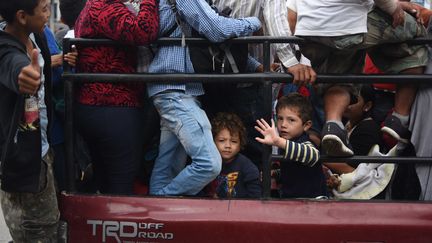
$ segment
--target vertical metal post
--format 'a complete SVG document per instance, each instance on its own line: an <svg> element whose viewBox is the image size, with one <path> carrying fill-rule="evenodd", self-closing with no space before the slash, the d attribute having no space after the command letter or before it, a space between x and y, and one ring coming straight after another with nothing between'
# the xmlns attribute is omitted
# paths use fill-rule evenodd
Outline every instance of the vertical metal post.
<svg viewBox="0 0 432 243"><path fill-rule="evenodd" d="M70 52L71 48L70 43L70 39L68 38L64 38L62 42L63 42L63 54L68 54L66 53ZM63 62L63 69L64 73L69 73L71 71L71 67L70 66L67 62Z"/></svg>
<svg viewBox="0 0 432 243"><path fill-rule="evenodd" d="M65 113L65 152L66 174L66 190L69 192L76 192L75 179L75 175L74 150L74 135L73 112L74 110L73 105L74 101L73 97L74 91L74 86L73 81L69 80L63 80L64 84ZM63 39L63 49L64 53L68 53L70 50L70 43L69 39ZM71 69L67 62L63 62L64 74L70 73Z"/></svg>
<svg viewBox="0 0 432 243"><path fill-rule="evenodd" d="M266 145L262 145L263 147L262 160L263 163L262 168L262 180L263 178L262 185L263 186L262 195L263 199L269 199L271 195L271 146ZM266 112L265 119L270 122L272 111L272 82L268 80L263 80L264 98L263 103L264 101L264 106L268 112ZM270 66L271 62L270 57L270 42L266 41L263 44L264 73L270 72Z"/></svg>
<svg viewBox="0 0 432 243"><path fill-rule="evenodd" d="M74 154L74 135L73 128L74 130L73 117L73 81L69 80L64 80L65 84L65 94L64 92L65 98L65 151L66 171L67 169L66 178L67 183L66 186L66 190L69 192L76 192L75 181L75 177Z"/></svg>

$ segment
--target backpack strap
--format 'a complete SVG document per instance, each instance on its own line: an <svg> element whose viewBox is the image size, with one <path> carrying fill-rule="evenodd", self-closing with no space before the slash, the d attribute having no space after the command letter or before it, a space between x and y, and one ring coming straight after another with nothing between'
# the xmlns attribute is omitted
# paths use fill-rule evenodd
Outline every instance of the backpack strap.
<svg viewBox="0 0 432 243"><path fill-rule="evenodd" d="M168 36L172 34L177 27L180 26L182 33L182 47L185 47L186 45L185 36L186 38L184 28L182 23L183 23L177 9L176 4L176 0L167 0L169 3L173 12L175 15L175 21L176 23L170 28L168 32Z"/></svg>
<svg viewBox="0 0 432 243"><path fill-rule="evenodd" d="M239 73L239 71L238 67L236 63L233 55L230 48L232 46L229 44L222 43L224 44L220 44L220 48L225 52L225 59L226 57L229 63L230 63L231 67L233 73Z"/></svg>

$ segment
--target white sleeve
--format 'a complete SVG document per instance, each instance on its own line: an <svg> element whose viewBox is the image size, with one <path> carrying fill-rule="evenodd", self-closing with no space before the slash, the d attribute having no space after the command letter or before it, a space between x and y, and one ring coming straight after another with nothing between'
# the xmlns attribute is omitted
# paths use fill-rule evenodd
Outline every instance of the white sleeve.
<svg viewBox="0 0 432 243"><path fill-rule="evenodd" d="M285 0L264 0L264 9L263 13L266 27L267 27L268 35L275 37L286 37L293 36L289 28L288 19L288 15ZM285 67L290 67L295 65L299 63L294 54L294 51L289 44L285 43L283 44L277 44L276 47L277 56Z"/></svg>
<svg viewBox="0 0 432 243"><path fill-rule="evenodd" d="M295 12L297 12L297 1L295 0L286 0L286 2L287 8Z"/></svg>

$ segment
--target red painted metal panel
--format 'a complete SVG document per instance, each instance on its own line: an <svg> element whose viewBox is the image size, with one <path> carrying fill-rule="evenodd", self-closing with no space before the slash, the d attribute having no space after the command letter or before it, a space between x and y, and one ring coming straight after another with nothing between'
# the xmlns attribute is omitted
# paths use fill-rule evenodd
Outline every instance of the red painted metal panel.
<svg viewBox="0 0 432 243"><path fill-rule="evenodd" d="M181 198L122 197L112 196L91 196L63 194L60 199L62 219L68 223L69 242L119 242L126 243L157 242L283 242L308 243L333 242L337 243L352 242L423 243L432 243L432 204L424 203L407 203L339 201L289 200L228 200Z"/></svg>

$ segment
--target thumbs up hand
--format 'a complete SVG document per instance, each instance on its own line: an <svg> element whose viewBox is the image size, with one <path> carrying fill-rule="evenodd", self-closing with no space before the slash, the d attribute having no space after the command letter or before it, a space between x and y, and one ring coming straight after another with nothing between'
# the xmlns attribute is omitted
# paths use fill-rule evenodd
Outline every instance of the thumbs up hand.
<svg viewBox="0 0 432 243"><path fill-rule="evenodd" d="M37 49L33 49L32 53L31 54L31 63L27 66L23 68L18 76L18 84L20 93L34 95L38 90L41 83L41 73L40 75L41 69L38 60L39 53Z"/></svg>

